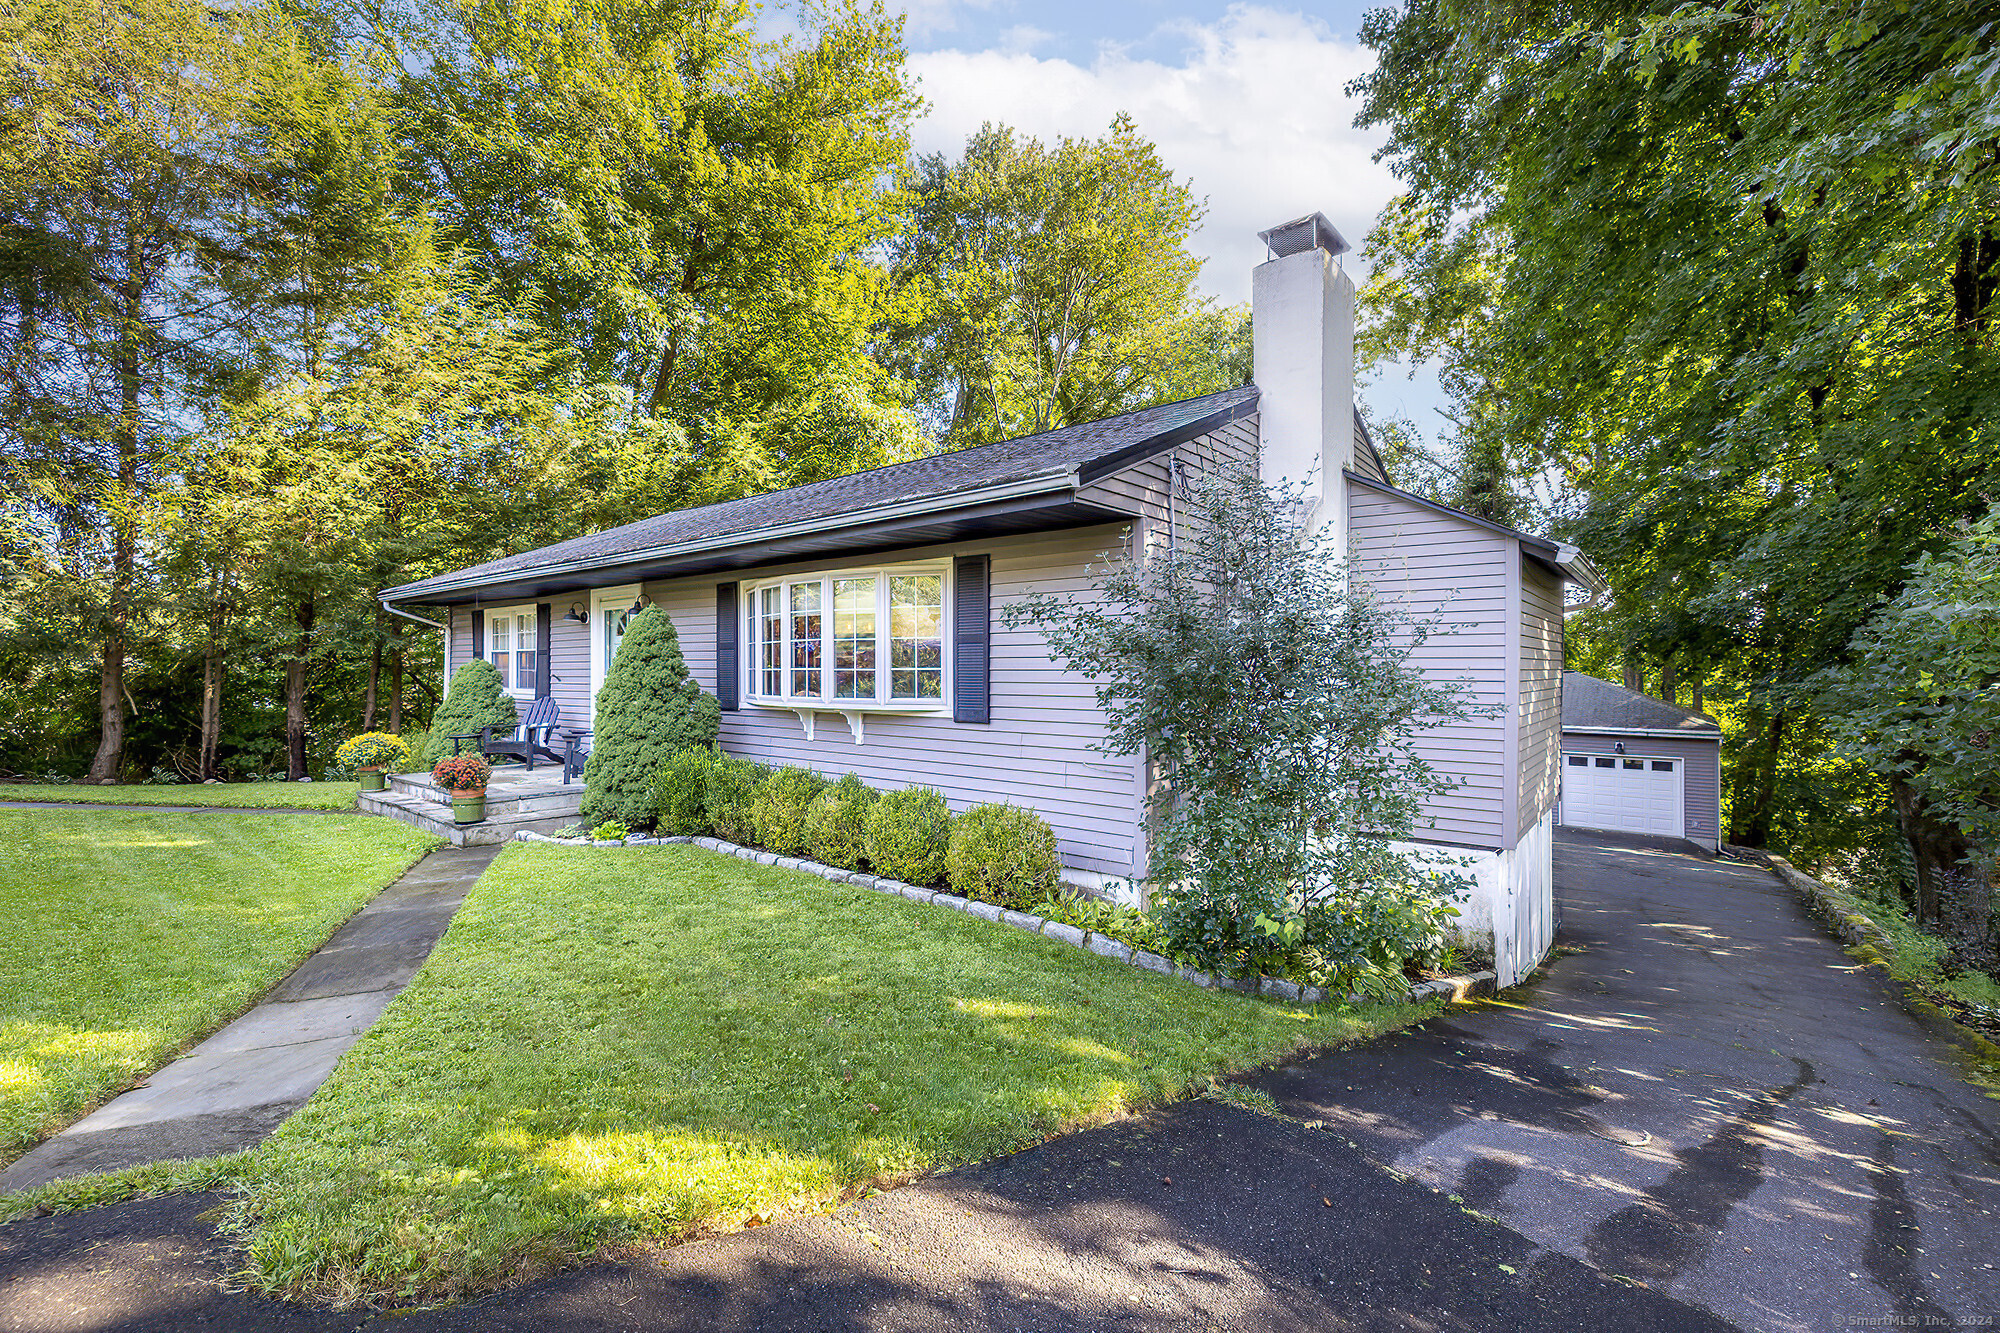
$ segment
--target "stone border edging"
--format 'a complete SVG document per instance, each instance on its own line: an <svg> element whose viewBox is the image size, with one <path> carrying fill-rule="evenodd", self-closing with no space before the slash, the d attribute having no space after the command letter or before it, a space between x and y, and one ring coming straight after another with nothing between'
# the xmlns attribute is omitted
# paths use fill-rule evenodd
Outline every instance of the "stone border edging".
<svg viewBox="0 0 2000 1333"><path fill-rule="evenodd" d="M1836 934L1850 944L1865 945L1886 956L1893 952L1893 943L1886 931L1865 914L1843 909L1820 882L1796 870L1786 858L1757 849L1724 843L1723 850L1732 856L1761 865L1783 884L1792 889L1805 899L1811 913L1829 924Z"/></svg>
<svg viewBox="0 0 2000 1333"><path fill-rule="evenodd" d="M1306 1004L1321 1004L1331 998L1325 989L1266 977L1258 981L1220 977L1130 946L1101 933L940 891L744 846L706 836L627 837L621 840L564 839L521 829L515 840L571 847L605 848L635 846L691 845L765 865L807 873L832 882L850 884L957 911L1079 947L1124 964L1193 983L1198 986ZM1413 1004L1436 998L1454 1002L1496 994L1497 973L1486 970L1463 976L1440 978L1412 988L1404 999Z"/></svg>

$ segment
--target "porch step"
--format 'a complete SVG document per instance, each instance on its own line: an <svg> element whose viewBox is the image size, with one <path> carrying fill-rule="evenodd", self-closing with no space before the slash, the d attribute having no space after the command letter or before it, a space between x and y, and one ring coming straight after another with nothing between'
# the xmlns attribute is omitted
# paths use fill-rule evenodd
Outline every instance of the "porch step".
<svg viewBox="0 0 2000 1333"><path fill-rule="evenodd" d="M559 767L550 770L547 782L541 781L543 770L536 770L531 786L517 770L502 770L489 786L486 806L489 820L536 816L575 815L580 809L584 789L580 780L566 786L560 784L560 771ZM449 812L450 798L448 793L436 787L426 774L392 775L387 792L370 794L378 799L393 798L417 805L429 805Z"/></svg>
<svg viewBox="0 0 2000 1333"><path fill-rule="evenodd" d="M519 831L552 833L577 822L584 790L577 784L566 794L530 797L535 809L495 808L520 804L516 802L497 802L489 795L485 822L461 826L454 821L448 797L441 803L428 794L406 794L392 790L379 793L360 793L357 804L363 812L393 819L447 840L453 846L476 846L511 842Z"/></svg>

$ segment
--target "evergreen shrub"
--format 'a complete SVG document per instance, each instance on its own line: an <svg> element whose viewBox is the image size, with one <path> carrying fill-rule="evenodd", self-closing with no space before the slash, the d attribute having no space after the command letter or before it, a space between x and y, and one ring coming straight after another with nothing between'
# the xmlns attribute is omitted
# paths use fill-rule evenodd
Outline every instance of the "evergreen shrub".
<svg viewBox="0 0 2000 1333"><path fill-rule="evenodd" d="M869 810L879 799L880 794L863 783L856 774L850 773L821 793L808 809L806 817L806 842L811 855L820 862L850 870L860 870L866 861L867 851L866 817Z"/></svg>
<svg viewBox="0 0 2000 1333"><path fill-rule="evenodd" d="M868 860L877 873L916 886L934 886L944 878L951 836L952 818L942 793L928 787L913 787L884 794L870 809L866 818Z"/></svg>
<svg viewBox="0 0 2000 1333"><path fill-rule="evenodd" d="M597 697L593 748L584 768L585 792L581 815L588 824L617 819L636 827L654 819L655 782L667 757L686 748L714 746L719 731L720 707L713 697L704 693L688 671L672 621L656 604L648 607L630 623Z"/></svg>
<svg viewBox="0 0 2000 1333"><path fill-rule="evenodd" d="M475 659L465 663L454 672L444 701L435 712L422 752L422 768L427 769L452 753L451 735L475 733L488 726L510 734L518 724L516 702L506 693L498 670L486 659Z"/></svg>
<svg viewBox="0 0 2000 1333"><path fill-rule="evenodd" d="M709 776L706 797L706 817L715 837L744 846L756 845L758 839L755 818L756 801L771 772L762 765L748 760L723 756Z"/></svg>
<svg viewBox="0 0 2000 1333"><path fill-rule="evenodd" d="M714 830L708 809L711 781L724 762L720 752L708 747L689 747L670 756L660 770L654 789L654 806L657 832L671 836L706 836Z"/></svg>
<svg viewBox="0 0 2000 1333"><path fill-rule="evenodd" d="M1056 894L1061 881L1061 863L1054 831L1036 812L1009 804L981 804L953 820L947 859L947 874L952 891L964 897L1009 907L1025 907Z"/></svg>
<svg viewBox="0 0 2000 1333"><path fill-rule="evenodd" d="M771 773L761 786L753 806L752 816L759 846L783 856L800 857L807 849L806 819L808 811L813 802L828 785L824 778L810 770L786 766Z"/></svg>

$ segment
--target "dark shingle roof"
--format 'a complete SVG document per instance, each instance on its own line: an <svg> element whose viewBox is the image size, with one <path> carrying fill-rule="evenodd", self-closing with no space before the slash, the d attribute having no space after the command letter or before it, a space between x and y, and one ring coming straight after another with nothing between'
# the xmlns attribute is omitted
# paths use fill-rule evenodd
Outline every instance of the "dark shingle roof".
<svg viewBox="0 0 2000 1333"><path fill-rule="evenodd" d="M1684 732L1694 736L1720 736L1719 724L1707 716L1588 675L1568 671L1563 675L1562 727L1663 732Z"/></svg>
<svg viewBox="0 0 2000 1333"><path fill-rule="evenodd" d="M388 590L400 602L441 586L460 587L555 566L610 564L657 548L715 540L783 525L821 522L832 528L852 516L891 505L949 496L1119 462L1125 453L1139 457L1156 441L1161 448L1241 415L1254 407L1259 390L1247 386L1031 436L981 445L761 495L667 513Z"/></svg>

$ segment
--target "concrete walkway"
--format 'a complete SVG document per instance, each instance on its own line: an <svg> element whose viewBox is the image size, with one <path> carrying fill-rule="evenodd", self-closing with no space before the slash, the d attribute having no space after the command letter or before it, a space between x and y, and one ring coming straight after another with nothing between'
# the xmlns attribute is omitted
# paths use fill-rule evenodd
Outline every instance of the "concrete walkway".
<svg viewBox="0 0 2000 1333"><path fill-rule="evenodd" d="M315 1092L350 1045L376 1021L429 955L473 883L500 851L490 847L446 848L429 855L360 910L254 1008L182 1057L0 1171L0 1193L18 1191L63 1178L177 1158L215 1156L254 1146Z"/></svg>

